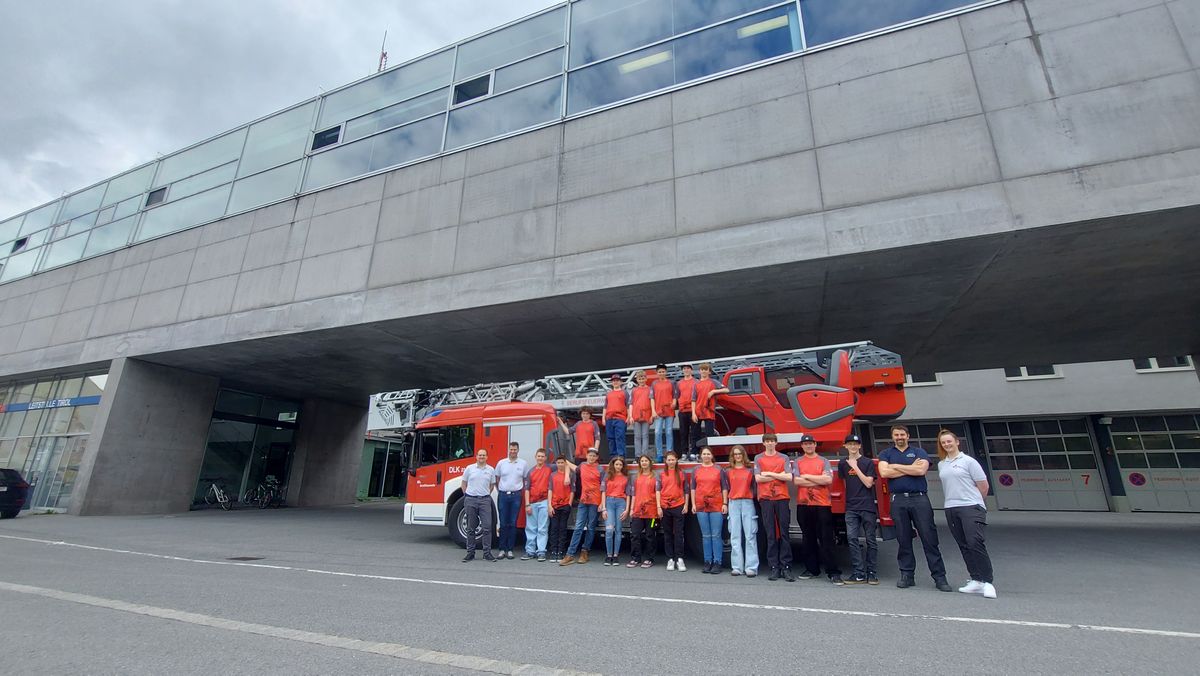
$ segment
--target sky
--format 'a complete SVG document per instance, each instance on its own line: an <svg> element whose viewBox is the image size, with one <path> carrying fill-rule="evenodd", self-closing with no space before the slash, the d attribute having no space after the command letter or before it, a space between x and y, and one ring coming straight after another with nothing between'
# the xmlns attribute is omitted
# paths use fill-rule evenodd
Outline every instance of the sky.
<svg viewBox="0 0 1200 676"><path fill-rule="evenodd" d="M385 29L390 66L553 5L557 0L0 0L0 203L1 220L138 165L375 72Z"/></svg>

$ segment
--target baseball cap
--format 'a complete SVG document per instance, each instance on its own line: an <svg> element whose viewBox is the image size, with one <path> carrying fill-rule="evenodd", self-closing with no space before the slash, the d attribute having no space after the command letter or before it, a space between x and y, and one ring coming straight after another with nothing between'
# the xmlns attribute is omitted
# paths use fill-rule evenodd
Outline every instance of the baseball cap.
<svg viewBox="0 0 1200 676"><path fill-rule="evenodd" d="M800 440L800 443L811 442L816 442L816 439L812 435L808 434L803 434Z"/></svg>
<svg viewBox="0 0 1200 676"><path fill-rule="evenodd" d="M614 373L610 376L610 380L623 380L623 376L618 373Z"/></svg>
<svg viewBox="0 0 1200 676"><path fill-rule="evenodd" d="M844 440L844 443L862 443L861 436L854 434L847 435Z"/></svg>

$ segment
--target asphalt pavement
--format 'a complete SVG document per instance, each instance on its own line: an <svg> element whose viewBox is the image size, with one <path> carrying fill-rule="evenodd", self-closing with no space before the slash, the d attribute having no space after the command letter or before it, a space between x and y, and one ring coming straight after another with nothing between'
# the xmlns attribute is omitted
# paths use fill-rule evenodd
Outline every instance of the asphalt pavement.
<svg viewBox="0 0 1200 676"><path fill-rule="evenodd" d="M480 673L795 673L803 672L1042 673L1195 673L1200 656L1200 594L1196 590L1200 515L993 513L989 533L999 599L936 591L921 561L915 589L896 589L895 543L881 543L880 585L836 587L823 578L791 583L701 574L698 561L685 573L666 572L662 559L650 570L602 567L603 550L585 566L516 561L460 563L462 553L440 528L402 525L399 507L394 503L339 508L192 512L174 516L110 517L27 515L0 523L0 660L6 673L116 674L285 673L291 674ZM944 525L939 523L950 580L956 587L966 580L962 560Z"/></svg>

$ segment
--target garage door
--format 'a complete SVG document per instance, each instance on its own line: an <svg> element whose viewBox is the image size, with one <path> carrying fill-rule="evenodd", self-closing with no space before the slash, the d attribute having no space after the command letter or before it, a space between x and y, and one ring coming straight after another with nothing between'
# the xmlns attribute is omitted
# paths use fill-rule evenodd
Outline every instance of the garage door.
<svg viewBox="0 0 1200 676"><path fill-rule="evenodd" d="M1122 478L1132 509L1139 511L1163 511L1200 512L1200 414L1175 414L1114 417L1110 428Z"/></svg>
<svg viewBox="0 0 1200 676"><path fill-rule="evenodd" d="M1098 467L1097 456L1085 418L1062 419L1027 419L988 421L982 423L997 503L1001 509L1107 511L1109 507Z"/></svg>

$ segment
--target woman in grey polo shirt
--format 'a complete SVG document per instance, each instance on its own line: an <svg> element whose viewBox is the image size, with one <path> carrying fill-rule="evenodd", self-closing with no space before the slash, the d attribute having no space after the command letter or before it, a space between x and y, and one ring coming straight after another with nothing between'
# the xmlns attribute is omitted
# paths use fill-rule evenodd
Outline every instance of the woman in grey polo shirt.
<svg viewBox="0 0 1200 676"><path fill-rule="evenodd" d="M991 561L985 544L986 510L984 498L988 491L988 483L983 469L976 460L960 452L958 437L952 432L942 429L938 435L938 454L941 459L937 467L945 498L945 513L948 526L961 552L971 578L959 591L965 593L976 593L990 599L996 598Z"/></svg>

